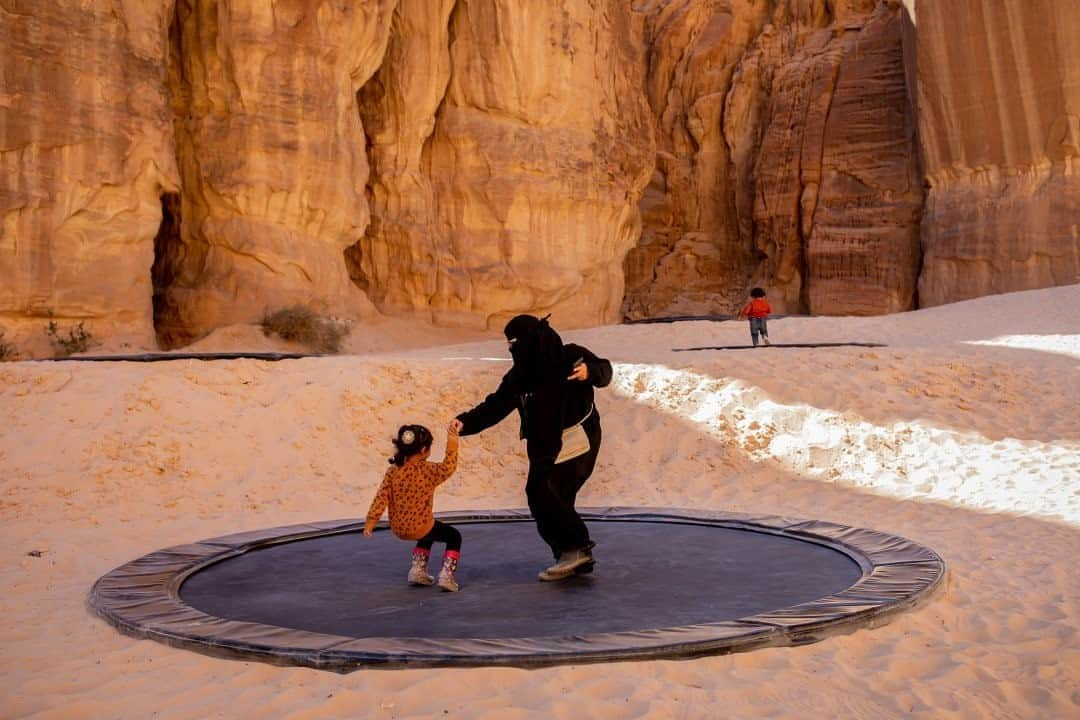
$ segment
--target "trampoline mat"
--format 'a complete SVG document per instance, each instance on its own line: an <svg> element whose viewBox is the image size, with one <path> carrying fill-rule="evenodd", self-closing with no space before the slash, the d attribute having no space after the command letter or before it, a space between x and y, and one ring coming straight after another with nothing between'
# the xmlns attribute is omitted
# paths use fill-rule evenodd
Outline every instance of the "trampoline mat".
<svg viewBox="0 0 1080 720"><path fill-rule="evenodd" d="M123 632L220 656L346 672L365 667L426 667L500 665L528 666L650 658L682 658L818 641L827 635L875 624L929 596L941 584L946 565L933 550L900 536L823 521L708 510L610 507L580 510L598 547L596 572L557 583L540 583L536 573L552 561L526 509L441 513L437 517L461 529L464 541L458 593L406 585L412 543L398 540L382 525L370 539L360 534L364 522L349 518L254 530L163 548L126 563L99 578L90 591L90 608ZM430 570L436 573L443 546L437 544Z"/></svg>
<svg viewBox="0 0 1080 720"><path fill-rule="evenodd" d="M596 543L597 571L558 583L539 583L536 573L551 562L550 552L537 536L533 522L502 522L459 524L463 537L462 557L457 577L462 589L457 593L406 585L412 546L383 529L367 540L358 533L346 533L269 546L220 562L192 574L179 590L186 604L213 616L348 637L508 638L632 631L733 620L811 601L848 588L862 576L861 567L844 553L818 544L761 532L666 522L590 522L590 531ZM430 570L436 574L443 546L435 545Z"/></svg>

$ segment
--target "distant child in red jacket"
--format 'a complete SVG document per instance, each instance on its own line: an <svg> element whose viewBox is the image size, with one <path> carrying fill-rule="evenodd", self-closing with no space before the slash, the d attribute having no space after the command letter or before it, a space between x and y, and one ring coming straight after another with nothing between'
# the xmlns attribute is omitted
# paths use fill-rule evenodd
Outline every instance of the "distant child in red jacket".
<svg viewBox="0 0 1080 720"><path fill-rule="evenodd" d="M749 318L751 336L754 347L758 347L758 335L760 334L765 345L770 345L767 328L767 319L771 312L771 306L765 298L766 294L762 288L756 287L750 291L750 301L739 311L738 319Z"/></svg>

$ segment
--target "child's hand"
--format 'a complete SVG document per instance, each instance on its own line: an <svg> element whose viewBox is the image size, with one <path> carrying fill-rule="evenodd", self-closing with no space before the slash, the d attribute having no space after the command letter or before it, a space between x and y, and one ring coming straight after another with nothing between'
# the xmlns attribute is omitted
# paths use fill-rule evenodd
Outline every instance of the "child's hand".
<svg viewBox="0 0 1080 720"><path fill-rule="evenodd" d="M450 436L458 436L460 432L463 427L463 423L459 419L455 418L451 420L447 428L447 431Z"/></svg>
<svg viewBox="0 0 1080 720"><path fill-rule="evenodd" d="M373 533L372 529L366 528L365 528L363 532L364 537L370 538L371 537Z"/></svg>

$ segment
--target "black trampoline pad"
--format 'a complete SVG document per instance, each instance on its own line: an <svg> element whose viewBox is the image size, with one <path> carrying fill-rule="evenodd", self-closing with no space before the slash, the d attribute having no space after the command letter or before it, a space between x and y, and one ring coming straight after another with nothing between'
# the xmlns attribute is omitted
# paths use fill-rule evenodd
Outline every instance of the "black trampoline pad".
<svg viewBox="0 0 1080 720"><path fill-rule="evenodd" d="M539 583L536 573L552 561L526 510L465 511L437 516L461 530L464 541L457 594L405 584L413 547L381 527L370 540L361 537L362 520L336 520L249 531L161 549L127 563L97 579L88 602L99 615L126 633L221 656L348 672L364 667L521 666L650 658L680 658L818 641L827 635L869 625L916 604L942 585L946 565L931 549L896 535L823 521L706 510L614 507L581 510L598 545L595 573L558 583ZM437 544L429 570L437 572L442 546Z"/></svg>
<svg viewBox="0 0 1080 720"><path fill-rule="evenodd" d="M538 583L537 572L553 561L531 522L496 522L459 525L464 541L458 575L462 590L454 595L432 587L409 587L406 582L412 545L383 530L368 540L356 532L269 546L214 564L192 575L180 588L180 597L192 607L213 616L349 637L502 638L551 636L630 631L732 620L807 602L848 588L862 576L859 565L842 552L810 542L758 532L690 524L604 521L590 523L598 562L595 573L559 583ZM436 573L442 547L435 545L430 570Z"/></svg>

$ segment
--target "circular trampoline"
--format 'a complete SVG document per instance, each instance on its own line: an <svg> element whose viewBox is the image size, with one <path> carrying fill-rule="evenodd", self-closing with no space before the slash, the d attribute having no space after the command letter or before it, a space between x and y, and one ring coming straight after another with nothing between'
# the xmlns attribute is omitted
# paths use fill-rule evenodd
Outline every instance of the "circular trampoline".
<svg viewBox="0 0 1080 720"><path fill-rule="evenodd" d="M93 610L125 632L215 654L341 671L367 666L539 665L644 658L681 658L811 642L831 633L869 625L928 596L942 581L945 563L932 550L897 536L824 522L729 513L639 508L582 510L596 544L597 570L559 583L538 583L536 572L551 561L526 510L439 514L439 519L458 526L464 538L458 594L405 584L412 544L393 537L383 523L371 539L361 537L362 521L332 521L243 533L161 550L123 565L98 580L89 595ZM441 545L435 545L432 565L437 565Z"/></svg>

